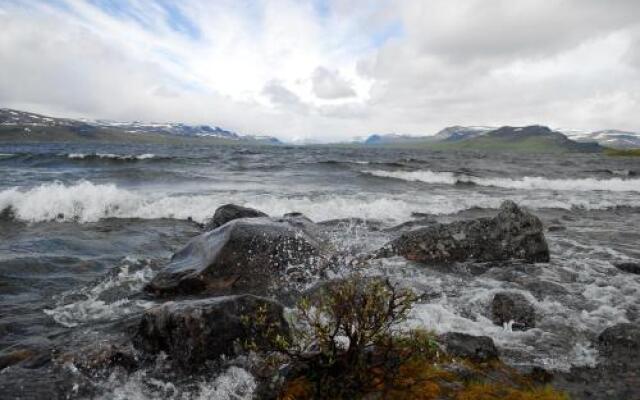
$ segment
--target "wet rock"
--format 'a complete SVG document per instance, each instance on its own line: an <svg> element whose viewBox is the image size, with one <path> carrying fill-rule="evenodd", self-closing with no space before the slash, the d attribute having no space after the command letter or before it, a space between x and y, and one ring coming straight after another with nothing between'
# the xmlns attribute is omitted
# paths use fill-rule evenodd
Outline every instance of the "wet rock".
<svg viewBox="0 0 640 400"><path fill-rule="evenodd" d="M601 359L597 367L576 367L567 372L558 373L554 376L553 385L567 392L572 398L579 399L601 400L622 399L637 399L640 385L640 324L621 323L605 329L600 335L597 343L600 353Z"/></svg>
<svg viewBox="0 0 640 400"><path fill-rule="evenodd" d="M622 271L634 274L640 274L640 263L630 262L624 262L626 263L621 263L615 264L615 267Z"/></svg>
<svg viewBox="0 0 640 400"><path fill-rule="evenodd" d="M549 296L563 296L569 294L568 290L561 285L550 281L545 280L541 280L534 278L521 278L515 281L521 284L535 296L538 300L542 300Z"/></svg>
<svg viewBox="0 0 640 400"><path fill-rule="evenodd" d="M458 332L449 332L440 336L439 339L448 354L456 357L467 358L479 362L484 362L498 359L499 355L492 339L486 336L475 336Z"/></svg>
<svg viewBox="0 0 640 400"><path fill-rule="evenodd" d="M640 324L622 323L610 327L604 330L598 337L598 345L601 356L606 358L606 364L612 364L610 363L629 365L640 365Z"/></svg>
<svg viewBox="0 0 640 400"><path fill-rule="evenodd" d="M526 330L535 327L535 310L532 304L527 300L525 296L519 293L511 292L500 292L495 295L492 302L492 319L495 324L500 325L513 321L512 330Z"/></svg>
<svg viewBox="0 0 640 400"><path fill-rule="evenodd" d="M3 209L0 210L0 222L6 222L13 221L15 218L15 214L14 209L10 206L8 206Z"/></svg>
<svg viewBox="0 0 640 400"><path fill-rule="evenodd" d="M537 217L518 207L514 202L505 201L501 206L498 214L493 218L482 218L466 221L460 221L447 224L438 224L404 233L377 252L377 257L400 255L410 260L426 263L448 263L466 261L476 261L481 262L520 259L529 262L549 262L549 250L544 236L542 223Z"/></svg>
<svg viewBox="0 0 640 400"><path fill-rule="evenodd" d="M374 219L369 219L352 217L350 218L345 218L325 220L317 223L321 226L332 227L352 227L354 226L363 227L372 231L380 230L383 223L382 221Z"/></svg>
<svg viewBox="0 0 640 400"><path fill-rule="evenodd" d="M17 349L9 351L4 351L0 356L0 370L5 368L22 362L31 358L35 355L34 351L30 349Z"/></svg>
<svg viewBox="0 0 640 400"><path fill-rule="evenodd" d="M51 353L52 345L50 341L43 337L31 337L22 342L4 349L0 353L0 371L8 367L17 365L29 369L38 368L43 365L48 363L51 359Z"/></svg>
<svg viewBox="0 0 640 400"><path fill-rule="evenodd" d="M72 353L67 353L60 356L58 361L68 362L73 363L75 367L84 372L94 375L98 372L103 371L109 371L115 367L122 367L127 371L131 372L137 369L139 365L139 361L131 344L99 342L85 347Z"/></svg>
<svg viewBox="0 0 640 400"><path fill-rule="evenodd" d="M291 265L304 265L310 269L320 264L320 243L304 230L287 221L278 221L267 218L246 218L232 221L212 231L203 234L193 239L181 250L173 256L170 263L156 275L145 288L149 292L160 295L207 293L213 295L248 293L260 295L266 295L285 278L286 269Z"/></svg>
<svg viewBox="0 0 640 400"><path fill-rule="evenodd" d="M267 217L268 215L258 210L233 204L226 204L216 209L213 217L206 223L205 228L207 231L215 229L235 219L246 218Z"/></svg>
<svg viewBox="0 0 640 400"><path fill-rule="evenodd" d="M283 316L283 307L274 301L251 295L241 295L177 302L169 302L159 307L148 310L144 314L134 341L137 347L149 353L156 354L163 351L180 365L188 369L196 368L208 360L216 360L222 355L230 356L239 353L239 345L248 341L260 347L268 342L269 335L277 334L288 335L288 326Z"/></svg>

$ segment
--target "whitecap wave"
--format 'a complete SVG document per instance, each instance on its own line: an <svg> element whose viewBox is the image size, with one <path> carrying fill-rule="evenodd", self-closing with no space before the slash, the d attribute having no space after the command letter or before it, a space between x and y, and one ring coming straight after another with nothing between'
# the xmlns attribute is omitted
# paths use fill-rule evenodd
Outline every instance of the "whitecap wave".
<svg viewBox="0 0 640 400"><path fill-rule="evenodd" d="M0 192L0 212L9 208L14 219L30 222L61 221L85 223L97 221L104 218L133 218L152 219L169 218L205 222L210 218L217 207L230 202L258 209L275 216L294 211L303 213L315 221L354 217L392 222L402 222L410 219L413 212L428 213L434 215L447 215L473 208L496 209L507 198L532 209L548 208L569 209L575 208L590 209L606 209L619 206L640 207L640 197L621 194L615 197L604 191L587 196L569 193L538 197L520 193L498 197L474 191L467 193L464 197L454 194L431 194L419 195L405 194L382 196L374 193L351 195L324 195L320 196L263 194L259 195L241 192L231 194L227 191L204 194L158 191L151 192L135 191L119 187L114 184L97 184L87 181L82 181L72 184L65 184L58 182L48 183L26 189L15 187Z"/></svg>
<svg viewBox="0 0 640 400"><path fill-rule="evenodd" d="M508 178L486 178L455 174L451 172L435 172L430 170L412 171L394 171L372 170L363 172L374 176L398 179L408 181L423 182L427 183L453 185L461 183L467 183L484 186L523 190L582 191L640 192L640 179L623 179L619 178L605 179L588 178L574 179L550 179L542 177L528 176L516 179Z"/></svg>
<svg viewBox="0 0 640 400"><path fill-rule="evenodd" d="M123 161L146 160L156 158L156 155L149 153L137 155L124 155L105 153L94 153L90 154L78 153L71 153L67 155L67 158L72 159L77 159L81 160L90 159L96 159L119 160Z"/></svg>

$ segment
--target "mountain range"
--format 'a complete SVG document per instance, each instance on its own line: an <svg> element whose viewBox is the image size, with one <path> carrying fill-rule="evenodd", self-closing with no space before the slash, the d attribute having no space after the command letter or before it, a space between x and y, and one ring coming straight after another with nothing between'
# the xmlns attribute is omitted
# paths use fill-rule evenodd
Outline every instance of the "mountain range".
<svg viewBox="0 0 640 400"><path fill-rule="evenodd" d="M178 123L121 122L102 120L55 118L34 113L3 108L0 111L0 141L20 140L25 141L121 141L163 143L161 142L173 143L187 140L200 142L227 143L241 143L282 144L277 138L268 136L242 135L216 126L204 125L193 125Z"/></svg>
<svg viewBox="0 0 640 400"><path fill-rule="evenodd" d="M393 134L373 134L361 142L365 145L380 145L396 147L412 146L444 150L469 149L488 150L523 151L541 151L598 152L606 148L621 149L640 148L640 134L613 130L590 132L552 130L546 126L532 125L533 126L517 127L505 126L500 128L480 126L456 126L448 127L431 136L413 136Z"/></svg>
<svg viewBox="0 0 640 400"><path fill-rule="evenodd" d="M276 137L267 136L241 135L235 132L211 125L193 125L182 123L122 122L103 120L56 118L34 113L4 108L0 108L0 141L89 141L145 143L181 143L185 141L200 143L212 143L283 144ZM524 127L450 126L430 136L418 136L395 134L374 134L365 139L358 139L353 145L428 148L439 150L485 150L556 152L602 152L605 148L616 149L640 149L640 134L632 132L613 130L606 130L591 132L572 130L553 130L545 126L533 125Z"/></svg>

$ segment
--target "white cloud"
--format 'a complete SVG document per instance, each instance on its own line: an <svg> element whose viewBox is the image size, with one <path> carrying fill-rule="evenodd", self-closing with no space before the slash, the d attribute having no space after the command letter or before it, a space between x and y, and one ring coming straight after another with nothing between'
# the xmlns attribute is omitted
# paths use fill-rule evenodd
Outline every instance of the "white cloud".
<svg viewBox="0 0 640 400"><path fill-rule="evenodd" d="M329 0L319 10L318 3L283 0L249 2L190 0L173 4L172 11L155 2L117 2L123 8L106 10L82 0L57 1L7 2L0 13L0 104L60 115L118 119L176 120L198 123L211 123L247 133L269 133L296 139L316 137L333 140L386 131L429 134L451 124L513 124L538 123L586 129L616 128L640 130L636 114L640 104L640 46L640 1L560 0L540 6L539 1L477 0L448 1L442 0L385 2Z"/></svg>
<svg viewBox="0 0 640 400"><path fill-rule="evenodd" d="M322 67L317 67L312 76L313 90L317 97L323 99L336 99L352 97L356 96L356 93L347 80L340 76L339 71L332 71Z"/></svg>

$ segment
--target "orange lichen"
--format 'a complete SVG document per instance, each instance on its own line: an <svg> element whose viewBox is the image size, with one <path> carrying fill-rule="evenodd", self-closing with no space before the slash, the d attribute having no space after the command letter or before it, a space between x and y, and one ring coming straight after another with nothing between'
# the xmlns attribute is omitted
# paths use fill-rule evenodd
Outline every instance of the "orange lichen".
<svg viewBox="0 0 640 400"><path fill-rule="evenodd" d="M474 383L466 387L456 395L455 400L494 400L498 399L509 400L569 400L566 394L559 392L548 386L542 387L521 389L490 383Z"/></svg>
<svg viewBox="0 0 640 400"><path fill-rule="evenodd" d="M309 380L304 377L299 377L287 383L279 396L279 400L305 400L313 398L313 389L312 385Z"/></svg>

